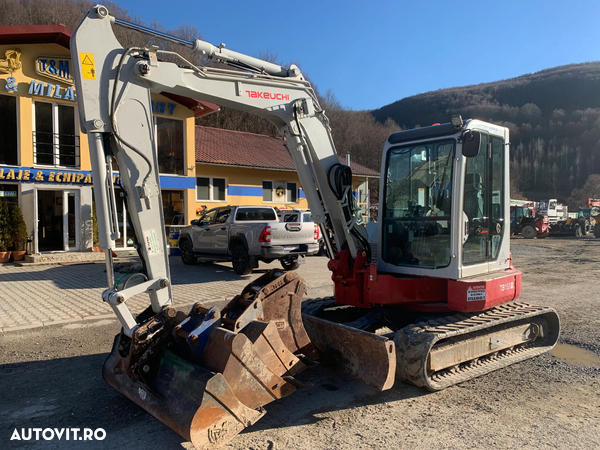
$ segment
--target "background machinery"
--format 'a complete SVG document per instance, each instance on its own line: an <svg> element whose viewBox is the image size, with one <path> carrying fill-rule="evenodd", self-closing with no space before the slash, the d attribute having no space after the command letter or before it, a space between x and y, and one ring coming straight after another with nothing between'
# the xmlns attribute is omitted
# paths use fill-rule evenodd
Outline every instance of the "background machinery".
<svg viewBox="0 0 600 450"><path fill-rule="evenodd" d="M546 199L538 201L536 210L538 214L547 216L549 224L551 228L555 226L558 222L563 222L568 219L569 215L567 206L559 203L557 199Z"/></svg>
<svg viewBox="0 0 600 450"><path fill-rule="evenodd" d="M600 229L596 226L598 222L597 222L600 215L600 199L587 198L586 202L586 206L579 208L576 217L567 221L565 226L567 230L572 230L575 236L582 237L592 234L597 237L600 237Z"/></svg>
<svg viewBox="0 0 600 450"><path fill-rule="evenodd" d="M352 201L351 170L338 161L326 117L311 87L296 66L285 68L200 41L186 41L113 18L103 5L91 9L72 36L71 47L82 129L88 134L101 247L106 251L108 288L102 295L123 325L103 368L104 380L201 449L221 445L265 414L263 406L304 386L297 375L319 358L333 358L343 372L382 390L391 388L396 378L436 391L549 350L558 339L559 323L554 310L511 301L520 296L522 274L511 266L509 214L508 129L455 116L450 123L395 133L386 142L383 155L378 224L368 234ZM270 120L278 127L296 167L314 220L320 227L329 255L336 297L307 302L300 311L306 284L295 272L271 271L253 281L222 310L197 304L186 314L173 306L161 202L150 92L169 92L251 112ZM119 235L111 173L114 160L118 166L144 271L142 283L122 289L115 285L111 252ZM187 46L193 51L232 66L238 70L197 67L173 52L137 47L122 49L111 28L116 24ZM127 298L146 292L150 298L149 309L134 317L127 306ZM167 55L178 63L161 61Z"/></svg>
<svg viewBox="0 0 600 450"><path fill-rule="evenodd" d="M586 203L587 207L591 208L590 213L590 222L592 225L592 231L594 236L598 238L600 235L600 199L588 198Z"/></svg>
<svg viewBox="0 0 600 450"><path fill-rule="evenodd" d="M532 239L536 237L542 239L548 236L549 232L549 221L548 216L540 212L536 212L535 207L533 203L525 203L520 205L516 205L512 204L510 207L510 223L511 235L520 234L526 239Z"/></svg>

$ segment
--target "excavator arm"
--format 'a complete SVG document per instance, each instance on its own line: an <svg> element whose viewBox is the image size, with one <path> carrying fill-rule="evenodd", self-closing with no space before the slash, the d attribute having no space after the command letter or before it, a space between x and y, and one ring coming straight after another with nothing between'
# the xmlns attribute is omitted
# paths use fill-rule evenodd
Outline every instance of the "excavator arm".
<svg viewBox="0 0 600 450"><path fill-rule="evenodd" d="M89 139L100 244L106 252L108 285L102 299L109 304L122 324L122 332L116 336L113 350L104 365L103 376L107 382L200 448L223 444L264 414L263 405L290 394L303 385L294 377L319 357L303 326L300 305L307 286L294 272L271 271L251 283L222 310L197 303L187 315L173 307L150 93L169 93L215 103L253 113L269 120L278 127L296 167L315 222L320 224L330 255L343 248L354 258L368 250L367 236L353 205L351 171L338 160L326 117L311 86L294 65L288 69L199 41L186 41L113 18L103 6L92 7L70 39L81 126ZM114 280L112 252L119 235L112 171L116 161L144 272L144 282L121 290ZM173 52L141 47L122 48L112 31L116 24L187 46L193 51L237 68L198 67ZM127 306L127 299L144 292L149 294L151 306L135 317ZM329 239L328 229L333 231L335 242ZM394 369L388 363L386 375Z"/></svg>
<svg viewBox="0 0 600 450"><path fill-rule="evenodd" d="M82 128L88 134L94 175L101 248L105 249L108 261L118 232L111 179L111 162L115 158L120 171L134 230L140 242L140 251L149 278L143 288L149 289L154 313L172 303L160 195L150 94L165 92L215 103L258 115L274 123L283 137L296 168L315 223L332 229L337 249L347 248L355 259L359 249L368 248L366 232L360 223L360 213L352 209L352 186L347 167L340 165L325 115L312 88L295 66L288 69L199 41L184 41L111 17L105 7L97 6L89 12L74 34L71 43ZM207 57L246 69L241 71L196 66L173 52L135 47L124 49L117 40L112 28L115 23L158 37L167 37ZM112 271L107 271L111 289L104 294L129 334L136 324L123 303L131 293L114 291ZM323 232L330 251L334 250L328 233ZM176 59L178 63L160 61L167 55Z"/></svg>

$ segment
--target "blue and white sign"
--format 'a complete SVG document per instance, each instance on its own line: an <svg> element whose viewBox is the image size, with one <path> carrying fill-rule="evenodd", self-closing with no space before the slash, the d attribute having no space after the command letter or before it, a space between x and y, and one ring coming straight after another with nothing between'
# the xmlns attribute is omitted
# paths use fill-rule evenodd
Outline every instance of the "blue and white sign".
<svg viewBox="0 0 600 450"><path fill-rule="evenodd" d="M71 70L72 66L70 58L46 56L37 56L35 63L35 69L37 73L46 77L68 84L73 84L73 79Z"/></svg>
<svg viewBox="0 0 600 450"><path fill-rule="evenodd" d="M63 87L59 84L45 83L39 81L33 80L30 83L28 93L32 95L56 99L60 99L64 100L75 101L75 94L73 86Z"/></svg>

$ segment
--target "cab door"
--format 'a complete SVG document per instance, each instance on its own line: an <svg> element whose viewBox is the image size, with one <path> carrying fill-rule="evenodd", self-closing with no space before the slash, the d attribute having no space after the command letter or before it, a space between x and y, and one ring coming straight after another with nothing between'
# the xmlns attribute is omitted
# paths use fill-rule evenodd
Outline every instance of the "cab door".
<svg viewBox="0 0 600 450"><path fill-rule="evenodd" d="M478 156L466 158L463 199L463 217L464 227L462 256L463 276L470 276L489 272L498 269L496 262L500 256L506 226L505 209L505 195L506 191L505 174L505 144L503 138L487 134L482 132L480 150Z"/></svg>
<svg viewBox="0 0 600 450"><path fill-rule="evenodd" d="M212 235L212 251L221 254L226 254L228 249L229 227L229 223L233 207L224 207L219 209L215 217L214 224L211 231Z"/></svg>
<svg viewBox="0 0 600 450"><path fill-rule="evenodd" d="M211 231L217 211L217 209L214 209L207 212L197 223L193 228L193 241L195 250L204 253L211 253Z"/></svg>

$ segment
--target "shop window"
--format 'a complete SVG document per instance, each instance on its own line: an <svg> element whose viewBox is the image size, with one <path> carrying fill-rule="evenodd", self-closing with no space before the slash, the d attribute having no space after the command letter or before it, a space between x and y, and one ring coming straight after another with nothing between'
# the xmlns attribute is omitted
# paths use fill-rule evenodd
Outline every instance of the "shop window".
<svg viewBox="0 0 600 450"><path fill-rule="evenodd" d="M298 193L297 184L295 183L288 182L287 184L286 201L290 203L297 203L298 201Z"/></svg>
<svg viewBox="0 0 600 450"><path fill-rule="evenodd" d="M17 98L0 95L0 164L13 165L18 165L17 125Z"/></svg>
<svg viewBox="0 0 600 450"><path fill-rule="evenodd" d="M298 203L298 190L297 183L293 182L271 181L262 181L263 193L263 202Z"/></svg>
<svg viewBox="0 0 600 450"><path fill-rule="evenodd" d="M272 202L273 200L273 196L272 192L273 188L273 183L270 181L263 181L262 186L263 184L263 201L266 202Z"/></svg>
<svg viewBox="0 0 600 450"><path fill-rule="evenodd" d="M75 108L71 106L42 102L35 102L35 112L33 137L34 149L34 163L38 165L79 168L79 137L76 130Z"/></svg>
<svg viewBox="0 0 600 450"><path fill-rule="evenodd" d="M14 205L18 206L19 199L18 192L18 184L0 184L0 200L4 200L10 205Z"/></svg>
<svg viewBox="0 0 600 450"><path fill-rule="evenodd" d="M226 201L226 179L222 178L206 177L197 177L196 192L196 197L198 201L202 200L215 201Z"/></svg>
<svg viewBox="0 0 600 450"><path fill-rule="evenodd" d="M165 174L169 174L184 175L184 130L183 121L158 117L156 117L157 141L158 156L159 172Z"/></svg>
<svg viewBox="0 0 600 450"><path fill-rule="evenodd" d="M161 192L165 225L172 225L174 221L178 221L180 216L184 214L185 207L184 200L184 195L183 191L162 190Z"/></svg>

